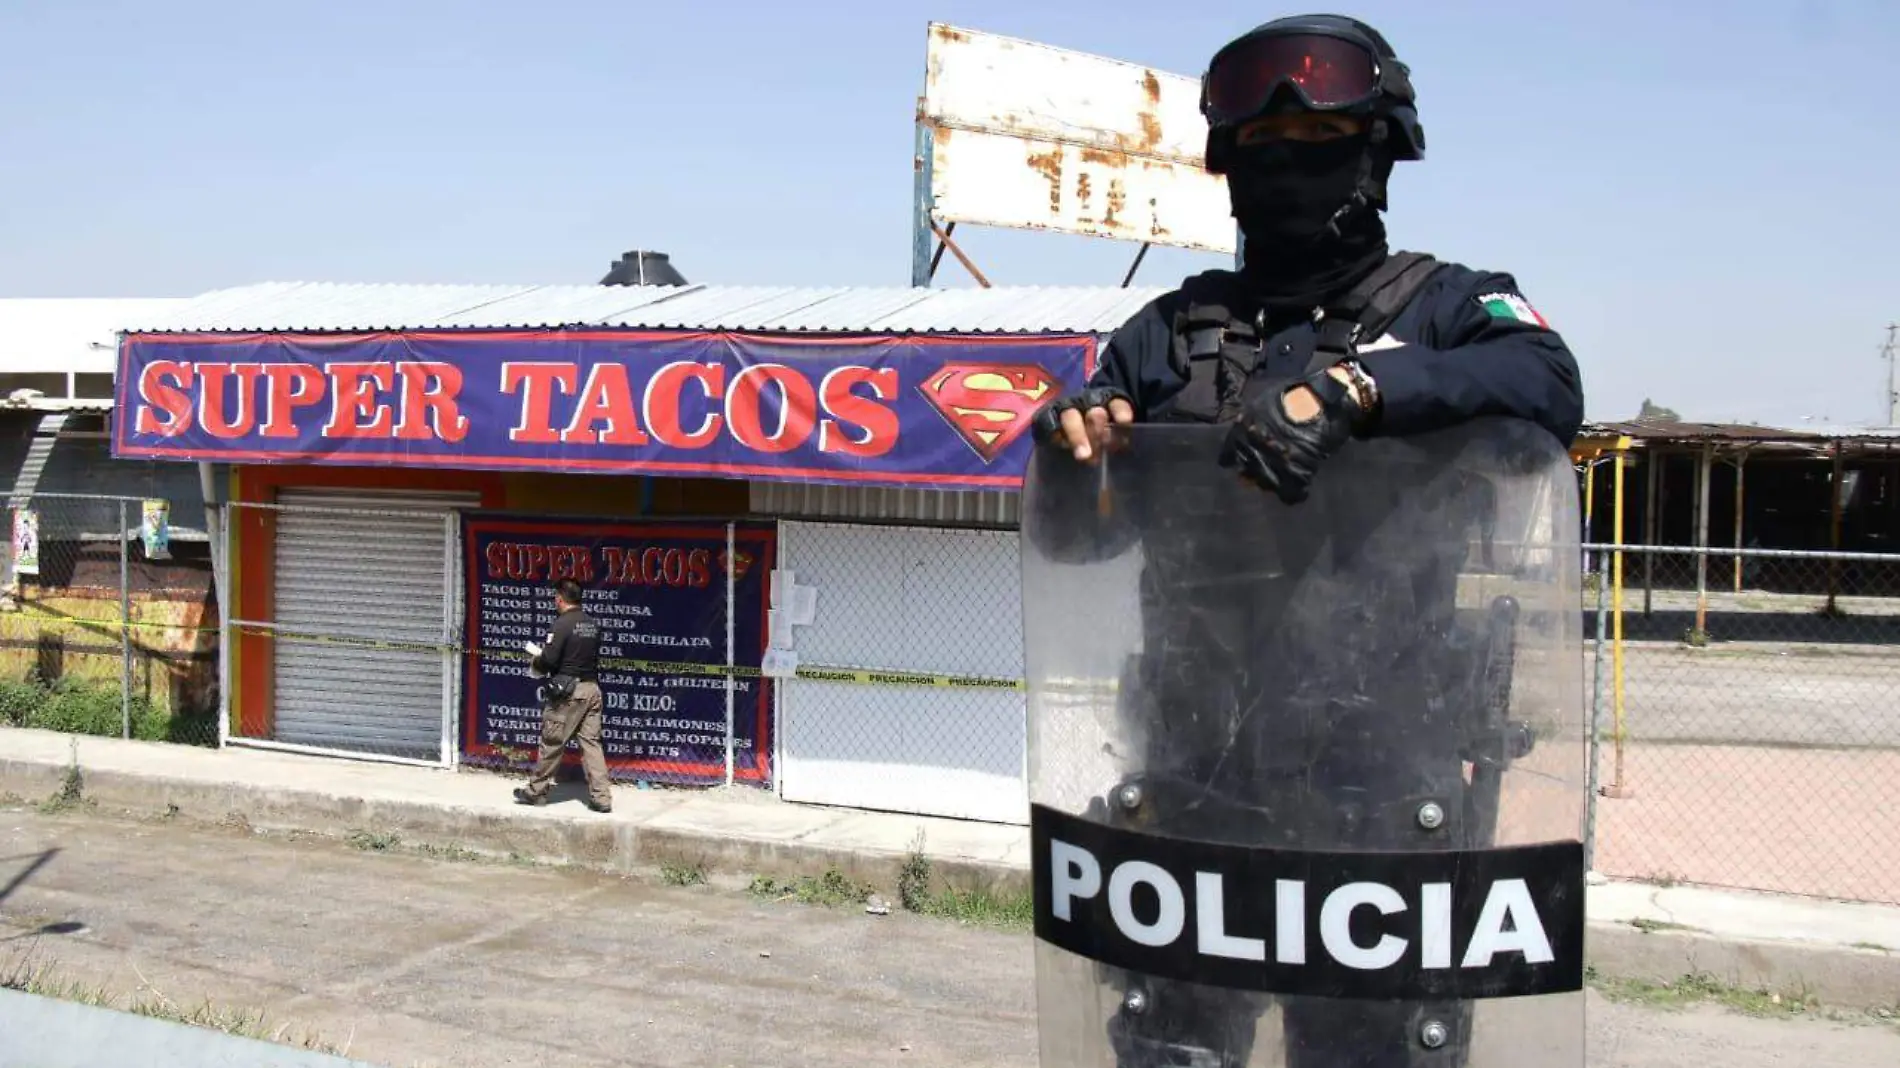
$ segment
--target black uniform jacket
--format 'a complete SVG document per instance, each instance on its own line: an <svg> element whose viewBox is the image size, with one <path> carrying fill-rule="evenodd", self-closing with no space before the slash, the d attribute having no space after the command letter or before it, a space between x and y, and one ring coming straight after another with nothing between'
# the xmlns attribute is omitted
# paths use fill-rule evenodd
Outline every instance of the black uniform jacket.
<svg viewBox="0 0 1900 1068"><path fill-rule="evenodd" d="M1381 337L1360 340L1357 357L1378 384L1383 413L1369 436L1404 436L1436 430L1486 415L1523 418L1547 428L1566 449L1572 444L1584 417L1579 366L1562 338L1525 299L1512 275L1448 263L1424 284ZM1175 289L1140 309L1112 336L1090 385L1119 387L1135 398L1137 422L1161 421L1187 380L1171 359L1172 323L1185 298ZM1311 315L1288 314L1267 324L1271 336L1254 376L1275 379L1300 378L1311 358L1317 334Z"/></svg>
<svg viewBox="0 0 1900 1068"><path fill-rule="evenodd" d="M580 608L571 608L556 618L542 652L532 663L535 669L545 674L568 676L581 681L598 682L599 625Z"/></svg>

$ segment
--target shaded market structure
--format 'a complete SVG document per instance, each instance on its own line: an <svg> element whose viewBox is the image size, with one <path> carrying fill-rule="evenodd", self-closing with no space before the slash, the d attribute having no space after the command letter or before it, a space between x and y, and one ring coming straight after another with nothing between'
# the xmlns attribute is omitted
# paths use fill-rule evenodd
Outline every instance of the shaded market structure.
<svg viewBox="0 0 1900 1068"><path fill-rule="evenodd" d="M1750 548L1884 554L1900 551L1900 428L1791 429L1748 424L1671 421L1589 422L1571 453L1585 474L1586 540L1597 543L1687 547L1699 550ZM1900 595L1871 574L1843 564L1820 575L1734 554L1712 560L1713 552L1674 556L1644 555L1645 610L1657 584L1742 591L1745 587L1836 596L1846 591L1883 596ZM1622 455L1626 484L1619 492L1615 457Z"/></svg>
<svg viewBox="0 0 1900 1068"><path fill-rule="evenodd" d="M7 487L9 537L0 572L0 685L6 688L0 722L200 742L214 735L217 673L216 605L199 479L189 466L113 457L109 443L119 328L129 321L161 314L184 303L182 298L58 298L0 298L0 478ZM141 537L146 518L159 509L167 522L162 543Z"/></svg>

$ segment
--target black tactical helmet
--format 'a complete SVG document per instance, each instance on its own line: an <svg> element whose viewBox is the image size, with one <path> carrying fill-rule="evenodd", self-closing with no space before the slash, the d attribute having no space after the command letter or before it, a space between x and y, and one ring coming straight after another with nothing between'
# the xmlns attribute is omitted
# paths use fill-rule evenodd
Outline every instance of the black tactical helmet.
<svg viewBox="0 0 1900 1068"><path fill-rule="evenodd" d="M1391 161L1422 160L1425 144L1408 69L1382 34L1361 21L1340 15L1318 14L1286 17L1266 23L1227 44L1215 54L1202 81L1200 108L1209 125L1206 166L1211 173L1225 174L1238 127L1287 103L1310 110L1370 116L1373 141Z"/></svg>

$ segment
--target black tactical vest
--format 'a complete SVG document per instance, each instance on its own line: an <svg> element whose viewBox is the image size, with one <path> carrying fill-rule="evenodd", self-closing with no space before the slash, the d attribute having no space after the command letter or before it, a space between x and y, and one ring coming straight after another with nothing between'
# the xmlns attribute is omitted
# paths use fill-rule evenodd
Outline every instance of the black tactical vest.
<svg viewBox="0 0 1900 1068"><path fill-rule="evenodd" d="M1269 335L1266 309L1248 296L1239 273L1231 271L1209 271L1183 281L1184 308L1174 317L1170 361L1187 382L1162 421L1171 422L1224 423L1236 419L1255 384L1253 376L1263 359ZM1444 265L1426 253L1395 252L1349 292L1313 310L1319 335L1306 374L1314 373L1352 355L1354 342L1381 336L1426 280Z"/></svg>

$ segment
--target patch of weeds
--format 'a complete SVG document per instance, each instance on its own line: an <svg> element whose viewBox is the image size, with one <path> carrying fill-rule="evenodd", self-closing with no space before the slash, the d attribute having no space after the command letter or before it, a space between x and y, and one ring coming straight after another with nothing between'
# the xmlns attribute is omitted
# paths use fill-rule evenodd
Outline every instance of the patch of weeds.
<svg viewBox="0 0 1900 1068"><path fill-rule="evenodd" d="M696 863L688 865L667 863L661 865L660 872L662 882L669 886L686 887L705 884L708 880L704 864Z"/></svg>
<svg viewBox="0 0 1900 1068"><path fill-rule="evenodd" d="M924 833L920 828L912 843L911 849L900 869L897 886L898 895L901 906L908 911L922 912L928 904L932 871L930 861L923 851L925 839Z"/></svg>
<svg viewBox="0 0 1900 1068"><path fill-rule="evenodd" d="M1851 948L1854 948L1887 954L1891 954L1895 951L1890 947L1877 943L1865 941L1858 941L1850 944Z"/></svg>
<svg viewBox="0 0 1900 1068"><path fill-rule="evenodd" d="M476 862L485 859L482 854L453 843L444 846L427 843L414 846L416 853L436 859L451 862Z"/></svg>
<svg viewBox="0 0 1900 1068"><path fill-rule="evenodd" d="M214 709L173 710L160 707L147 696L136 694L127 699L116 679L108 683L68 677L50 681L36 674L24 680L0 680L0 724L72 734L119 738L126 734L128 714L131 739L201 745L213 744L217 736Z"/></svg>
<svg viewBox="0 0 1900 1068"><path fill-rule="evenodd" d="M353 830L347 837L348 843L358 849L367 851L386 852L400 845L400 838L393 833Z"/></svg>
<svg viewBox="0 0 1900 1068"><path fill-rule="evenodd" d="M1026 929L1033 925L1033 897L1028 893L997 894L982 890L959 891L953 888L933 888L933 869L930 861L923 851L923 837L921 831L899 871L898 890L900 902L907 911L970 925Z"/></svg>
<svg viewBox="0 0 1900 1068"><path fill-rule="evenodd" d="M1696 1004L1716 1004L1747 1015L1769 1017L1814 1015L1820 1008L1819 1001L1805 992L1776 992L1761 988L1748 988L1727 983L1708 973L1689 973L1673 981L1655 982L1649 980L1605 978L1593 969L1586 969L1586 980L1611 1001L1634 1003L1662 1009L1677 1009Z"/></svg>
<svg viewBox="0 0 1900 1068"><path fill-rule="evenodd" d="M948 888L932 894L925 908L917 910L922 914L954 921L965 925L1027 930L1033 926L1033 898L1029 893L997 894L982 890L961 891Z"/></svg>
<svg viewBox="0 0 1900 1068"><path fill-rule="evenodd" d="M0 809L14 809L26 807L28 803L25 798L11 792L0 792Z"/></svg>
<svg viewBox="0 0 1900 1068"><path fill-rule="evenodd" d="M0 989L10 990L89 1005L106 1006L112 1000L109 994L100 988L61 979L55 973L51 966L35 962L30 954L16 960L0 972Z"/></svg>
<svg viewBox="0 0 1900 1068"><path fill-rule="evenodd" d="M755 876L749 890L755 895L781 901L796 901L802 904L833 907L863 903L872 895L874 888L856 883L835 869L830 869L821 877L802 876L793 881L782 881L766 876Z"/></svg>
<svg viewBox="0 0 1900 1068"><path fill-rule="evenodd" d="M77 763L77 739L72 740L72 755L60 785L53 794L40 804L39 811L46 815L52 815L69 810L85 802L83 775Z"/></svg>
<svg viewBox="0 0 1900 1068"><path fill-rule="evenodd" d="M1639 917L1629 921L1630 926L1646 933L1655 933L1669 931L1697 932L1702 930L1690 925Z"/></svg>
<svg viewBox="0 0 1900 1068"><path fill-rule="evenodd" d="M290 1023L272 1027L265 1011L245 1008L230 1009L206 1000L196 1006L181 1006L155 989L136 997L123 997L103 987L59 978L51 966L24 961L0 973L0 988L98 1007L128 1012L138 1015L337 1056L347 1055L347 1048L330 1042L310 1031L293 1029Z"/></svg>

